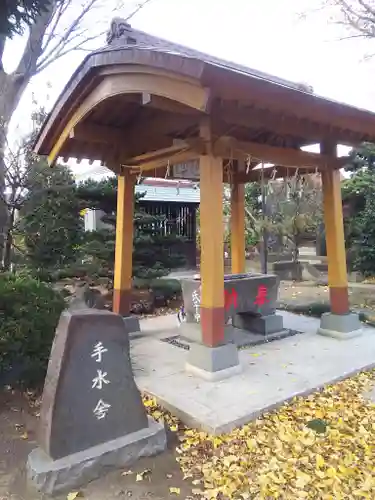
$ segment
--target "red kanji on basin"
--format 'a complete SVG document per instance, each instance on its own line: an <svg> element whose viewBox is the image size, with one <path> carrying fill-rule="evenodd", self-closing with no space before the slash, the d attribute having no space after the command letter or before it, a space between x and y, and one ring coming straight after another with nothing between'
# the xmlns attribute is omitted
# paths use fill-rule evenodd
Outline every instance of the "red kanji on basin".
<svg viewBox="0 0 375 500"><path fill-rule="evenodd" d="M228 310L233 304L234 308L237 308L237 293L235 289L233 287L231 291L227 290L224 290L225 304L225 310Z"/></svg>
<svg viewBox="0 0 375 500"><path fill-rule="evenodd" d="M269 302L269 299L267 297L267 289L265 285L260 285L258 288L258 290L257 295L255 299L254 304L260 307L264 305L267 302Z"/></svg>

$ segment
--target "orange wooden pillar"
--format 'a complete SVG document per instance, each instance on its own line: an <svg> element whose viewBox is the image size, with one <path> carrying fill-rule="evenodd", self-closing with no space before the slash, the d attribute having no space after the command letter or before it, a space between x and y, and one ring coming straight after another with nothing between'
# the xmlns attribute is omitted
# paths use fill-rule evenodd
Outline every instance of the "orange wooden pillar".
<svg viewBox="0 0 375 500"><path fill-rule="evenodd" d="M333 170L328 164L322 174L325 228L328 263L328 275L331 312L322 315L318 332L322 335L344 340L360 335L362 331L358 315L350 312L349 305L347 270L342 206L340 170ZM327 143L322 145L321 152L333 157L336 155L336 146Z"/></svg>
<svg viewBox="0 0 375 500"><path fill-rule="evenodd" d="M334 314L347 314L349 310L348 285L344 231L341 191L340 171L328 168L322 172L324 211L325 229L327 250L328 266L328 278L330 294L331 312Z"/></svg>
<svg viewBox="0 0 375 500"><path fill-rule="evenodd" d="M132 265L133 243L134 193L135 178L131 176L129 172L125 171L124 174L118 176L117 210L116 223L116 237L115 256L114 279L113 308L113 312L126 316L130 314L130 305L132 282Z"/></svg>
<svg viewBox="0 0 375 500"><path fill-rule="evenodd" d="M200 157L200 223L201 245L201 258L200 271L202 283L201 296L201 307L200 312L201 320L202 340L204 345L213 347L223 342L224 338L224 255L223 232L223 180L222 159L215 157L211 153Z"/></svg>
<svg viewBox="0 0 375 500"><path fill-rule="evenodd" d="M208 117L201 123L200 134L205 143L205 153L200 156L200 215L201 259L200 271L201 279L200 324L198 335L191 344L186 364L187 371L207 380L220 380L236 374L241 371L237 347L234 343L225 341L225 311L224 288L224 251L223 188L223 169L222 158L215 156L212 137L212 121Z"/></svg>
<svg viewBox="0 0 375 500"><path fill-rule="evenodd" d="M240 184L235 176L231 186L231 270L233 274L245 272L245 197L244 184Z"/></svg>
<svg viewBox="0 0 375 500"><path fill-rule="evenodd" d="M348 287L346 257L343 220L341 192L340 171L328 169L322 173L324 203L324 212L328 265L328 277L330 294L331 312L334 314L347 314L349 310Z"/></svg>

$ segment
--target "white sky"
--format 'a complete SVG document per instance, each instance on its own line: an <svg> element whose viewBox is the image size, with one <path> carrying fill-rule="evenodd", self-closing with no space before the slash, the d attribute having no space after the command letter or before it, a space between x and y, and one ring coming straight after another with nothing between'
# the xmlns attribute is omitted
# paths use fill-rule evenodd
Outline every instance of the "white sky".
<svg viewBox="0 0 375 500"><path fill-rule="evenodd" d="M150 4L131 21L132 26L153 34L250 67L292 80L311 84L317 94L360 107L375 111L375 89L372 78L375 73L375 58L364 61L366 53L375 52L375 42L354 40L346 41L339 40L346 34L337 24L328 24L326 12L308 13L307 20L301 20L298 15L307 4L310 9L319 5L319 0L152 0ZM84 56L82 52L69 55L34 79L25 94L12 122L12 128L18 135L28 129L33 93L39 103L51 107L73 72ZM9 69L15 65L21 52L24 41L18 38L8 44L5 62ZM104 38L97 45L105 44ZM47 82L52 87L47 90Z"/></svg>

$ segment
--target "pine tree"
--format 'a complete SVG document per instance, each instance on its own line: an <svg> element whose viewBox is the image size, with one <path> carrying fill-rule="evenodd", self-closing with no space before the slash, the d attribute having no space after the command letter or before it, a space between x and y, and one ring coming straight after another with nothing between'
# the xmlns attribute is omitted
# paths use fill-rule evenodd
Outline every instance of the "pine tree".
<svg viewBox="0 0 375 500"><path fill-rule="evenodd" d="M133 275L141 285L142 281L146 284L154 279L167 275L171 269L182 266L185 262L184 256L180 254L176 248L177 244L181 242L183 238L173 234L167 235L164 229L168 221L162 216L149 215L142 210L139 203L143 196L138 194L135 198L134 229ZM82 250L89 264L98 269L98 275L110 275L114 265L117 192L117 178L113 177L99 182L90 179L78 187L78 194L82 204L88 208L102 210L105 214L101 220L108 225L108 228L86 233L86 242Z"/></svg>
<svg viewBox="0 0 375 500"><path fill-rule="evenodd" d="M80 216L80 201L78 197L74 177L66 166L57 165L52 169L48 167L44 159L36 158L28 168L27 193L20 214L19 230L23 237L26 250L27 263L35 270L43 272L63 269L76 262L79 246L82 242L83 230L83 220Z"/></svg>
<svg viewBox="0 0 375 500"><path fill-rule="evenodd" d="M4 269L9 270L13 264L27 265L37 272L41 270L49 272L53 269L59 269L68 265L76 259L76 250L83 232L83 221L79 214L79 200L76 195L76 188L74 179L68 168L58 165L54 169L49 168L45 159L36 156L32 149L36 135L46 115L44 109L40 108L31 115L36 129L24 136L15 150L9 150L5 158L7 190L6 204L9 216L4 257Z"/></svg>
<svg viewBox="0 0 375 500"><path fill-rule="evenodd" d="M342 190L344 204L347 213L345 219L346 244L353 269L359 271L365 275L374 275L375 271L375 227L374 223L375 213L375 144L365 143L353 150L350 155L350 161L346 168L346 171L352 172L352 176L344 181Z"/></svg>

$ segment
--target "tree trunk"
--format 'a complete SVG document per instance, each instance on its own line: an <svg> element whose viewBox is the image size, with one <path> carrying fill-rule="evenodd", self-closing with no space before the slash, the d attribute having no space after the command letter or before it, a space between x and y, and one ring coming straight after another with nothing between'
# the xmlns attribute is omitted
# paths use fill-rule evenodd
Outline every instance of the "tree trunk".
<svg viewBox="0 0 375 500"><path fill-rule="evenodd" d="M9 271L11 267L12 260L13 240L13 234L15 214L15 210L12 209L8 219L7 231L4 249L3 267L4 271Z"/></svg>
<svg viewBox="0 0 375 500"><path fill-rule="evenodd" d="M8 215L7 206L4 199L5 193L5 181L4 176L5 170L4 155L4 151L5 141L0 139L0 268L2 267L3 257L3 250L5 238L5 234L7 225Z"/></svg>
<svg viewBox="0 0 375 500"><path fill-rule="evenodd" d="M292 259L293 263L295 264L299 262L299 245L297 241L295 241L293 242Z"/></svg>
<svg viewBox="0 0 375 500"><path fill-rule="evenodd" d="M5 196L5 180L7 169L5 154L7 146L7 137L9 122L14 112L17 107L29 80L23 77L18 77L14 75L8 75L4 70L0 70L0 268L4 263L4 248L7 237L8 220L9 216Z"/></svg>

